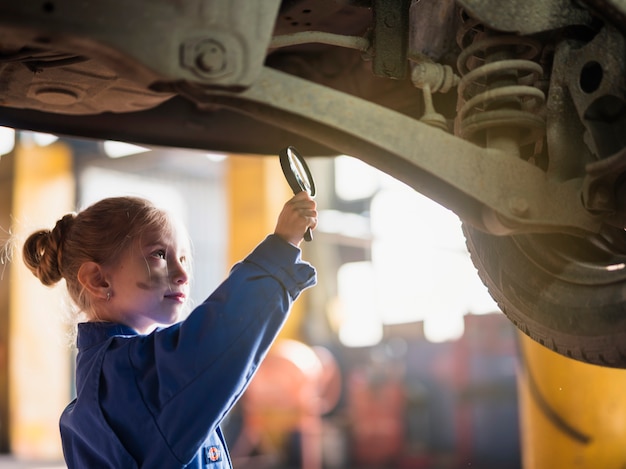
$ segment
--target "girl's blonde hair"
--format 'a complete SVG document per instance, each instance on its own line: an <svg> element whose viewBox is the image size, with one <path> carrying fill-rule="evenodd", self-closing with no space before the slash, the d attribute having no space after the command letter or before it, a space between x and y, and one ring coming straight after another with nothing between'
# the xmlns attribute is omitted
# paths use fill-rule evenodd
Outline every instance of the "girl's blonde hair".
<svg viewBox="0 0 626 469"><path fill-rule="evenodd" d="M52 286L64 278L70 298L81 312L92 312L92 305L89 296L84 294L84 290L77 277L80 266L87 261L95 262L103 266L111 264L117 261L121 253L146 231L167 229L170 224L170 219L167 212L154 206L149 200L136 197L112 197L100 201L78 213L67 214L60 219L52 230L39 230L31 234L26 240L23 247L23 259L26 265L31 271L44 285Z"/></svg>

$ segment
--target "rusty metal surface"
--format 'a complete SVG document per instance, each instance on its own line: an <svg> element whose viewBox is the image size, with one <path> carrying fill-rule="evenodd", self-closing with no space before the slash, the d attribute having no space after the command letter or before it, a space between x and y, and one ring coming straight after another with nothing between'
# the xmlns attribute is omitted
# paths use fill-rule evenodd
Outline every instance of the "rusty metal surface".
<svg viewBox="0 0 626 469"><path fill-rule="evenodd" d="M607 25L588 43L582 46L574 42L569 42L567 50L563 52L557 63L560 69L554 73L561 76L569 89L579 117L589 133L587 143L598 158L605 158L617 152L626 145L626 136L623 131L626 120L626 39L615 27Z"/></svg>
<svg viewBox="0 0 626 469"><path fill-rule="evenodd" d="M409 12L410 0L398 0L391 2L383 0L373 0L374 19L372 40L374 53L372 67L374 75L397 79L405 79L408 71L407 50L409 31Z"/></svg>
<svg viewBox="0 0 626 469"><path fill-rule="evenodd" d="M576 40L562 41L555 50L551 81L547 106L547 117L550 123L547 136L550 149L550 165L547 172L562 177L575 174L586 174L581 194L585 206L591 213L602 213L607 217L606 222L618 227L626 227L626 217L621 199L623 195L623 175L626 170L626 153L622 150L626 145L624 130L626 123L626 65L623 60L626 55L626 44L622 35L611 24L604 26L591 41L582 45Z"/></svg>
<svg viewBox="0 0 626 469"><path fill-rule="evenodd" d="M453 64L459 51L455 39L457 29L461 19L457 11L457 6L455 0L423 0L412 2L409 13L409 54L413 57L425 56L434 61Z"/></svg>
<svg viewBox="0 0 626 469"><path fill-rule="evenodd" d="M271 69L266 68L253 86L241 94L186 88L182 91L201 105L210 108L217 105L233 108L292 132L305 135L343 153L355 156L395 177L454 211L462 217L491 230L556 231L581 233L598 231L600 223L581 206L579 194L582 180L578 179L562 182L549 180L539 168L499 151L484 149L393 111ZM485 208L493 210L496 214L485 216Z"/></svg>
<svg viewBox="0 0 626 469"><path fill-rule="evenodd" d="M471 16L480 20L493 29L498 31L519 33L525 35L535 34L540 32L553 30L571 25L588 24L591 20L591 15L585 8L570 0L527 0L523 1L513 0L458 0L458 2L466 11Z"/></svg>
<svg viewBox="0 0 626 469"><path fill-rule="evenodd" d="M587 5L595 12L606 19L607 21L611 22L619 27L626 25L626 0L579 0L583 3Z"/></svg>
<svg viewBox="0 0 626 469"><path fill-rule="evenodd" d="M79 0L65 0L61 2L1 2L0 7L0 39L3 45L54 47L88 56L97 55L102 63L147 86L158 80L176 81L185 80L206 84L235 87L246 87L254 81L262 66L281 0L266 0L259 2L244 0L214 1L190 0L179 2L156 0L149 3L112 0L104 2L86 2Z"/></svg>

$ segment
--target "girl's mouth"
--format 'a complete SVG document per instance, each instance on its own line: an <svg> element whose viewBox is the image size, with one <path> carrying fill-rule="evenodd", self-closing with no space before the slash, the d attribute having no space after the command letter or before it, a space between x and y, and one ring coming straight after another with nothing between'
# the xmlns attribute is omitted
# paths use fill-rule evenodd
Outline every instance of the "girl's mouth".
<svg viewBox="0 0 626 469"><path fill-rule="evenodd" d="M185 293L179 292L175 292L173 293L169 293L165 295L165 298L171 300L178 301L176 302L182 303L185 301L186 297Z"/></svg>

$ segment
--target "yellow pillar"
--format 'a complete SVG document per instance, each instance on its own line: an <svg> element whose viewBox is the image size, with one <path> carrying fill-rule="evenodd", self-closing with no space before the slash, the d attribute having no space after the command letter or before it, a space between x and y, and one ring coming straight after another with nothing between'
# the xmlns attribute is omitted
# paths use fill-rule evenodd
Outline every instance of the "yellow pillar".
<svg viewBox="0 0 626 469"><path fill-rule="evenodd" d="M293 195L282 173L278 157L244 156L232 156L228 157L227 182L228 191L229 237L228 260L230 265L242 259L268 234L274 231L277 218L284 204ZM280 337L293 338L299 338L298 332L302 319L301 304L299 300L294 306L292 313L282 332Z"/></svg>
<svg viewBox="0 0 626 469"><path fill-rule="evenodd" d="M12 240L11 235L13 191L14 177L14 159L13 154L0 156L0 452L5 453L10 451L9 430L9 419L10 407L8 394L9 384L9 358L8 354L9 332L9 312L10 284L8 279L12 252Z"/></svg>
<svg viewBox="0 0 626 469"><path fill-rule="evenodd" d="M56 288L45 287L26 268L21 260L22 241L33 231L43 228L50 229L60 217L74 209L74 183L71 153L64 144L57 144L43 148L32 145L19 145L12 156L15 160L13 205L12 210L13 232L17 241L10 274L9 341L9 374L10 438L11 452L18 458L36 460L57 460L62 457L58 423L61 412L70 399L71 369L71 350L69 344L67 327L63 320L67 315L67 305L63 283Z"/></svg>
<svg viewBox="0 0 626 469"><path fill-rule="evenodd" d="M305 292L294 305L290 316L279 337L244 397L245 421L248 426L248 431L259 436L257 451L275 456L285 448L287 438L292 430L302 429L302 441L303 467L314 468L321 467L321 445L320 422L316 414L310 414L311 410L297 402L303 397L292 394L297 391L316 389L306 380L313 379L309 374L311 370L298 370L298 359L304 353L308 359L305 363L310 366L312 355L315 364L316 357L312 349L306 347L297 341L302 339L300 331L302 323L307 292ZM241 259L249 252L268 234L274 231L277 218L285 202L293 195L284 177L277 157L231 156L228 160L228 192L230 222L229 249L229 260L231 264ZM287 390L292 392L285 402L278 403L265 392L269 377L274 394ZM272 381L272 373L282 372L283 382ZM310 405L317 403L314 396L303 401ZM301 246L305 251L307 243L303 242ZM284 339L294 339L295 343Z"/></svg>
<svg viewBox="0 0 626 469"><path fill-rule="evenodd" d="M607 368L587 364L564 357L540 345L520 332L521 365L519 387L523 469L623 469L626 465L626 370Z"/></svg>

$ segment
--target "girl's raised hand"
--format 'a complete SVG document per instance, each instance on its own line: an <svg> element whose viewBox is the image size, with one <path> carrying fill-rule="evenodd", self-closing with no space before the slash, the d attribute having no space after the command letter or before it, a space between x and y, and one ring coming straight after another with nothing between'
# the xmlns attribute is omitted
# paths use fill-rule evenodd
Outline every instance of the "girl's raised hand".
<svg viewBox="0 0 626 469"><path fill-rule="evenodd" d="M278 218L274 233L286 241L298 247L302 241L307 228L315 229L317 225L317 216L316 203L307 192L302 191L294 196L286 202Z"/></svg>

